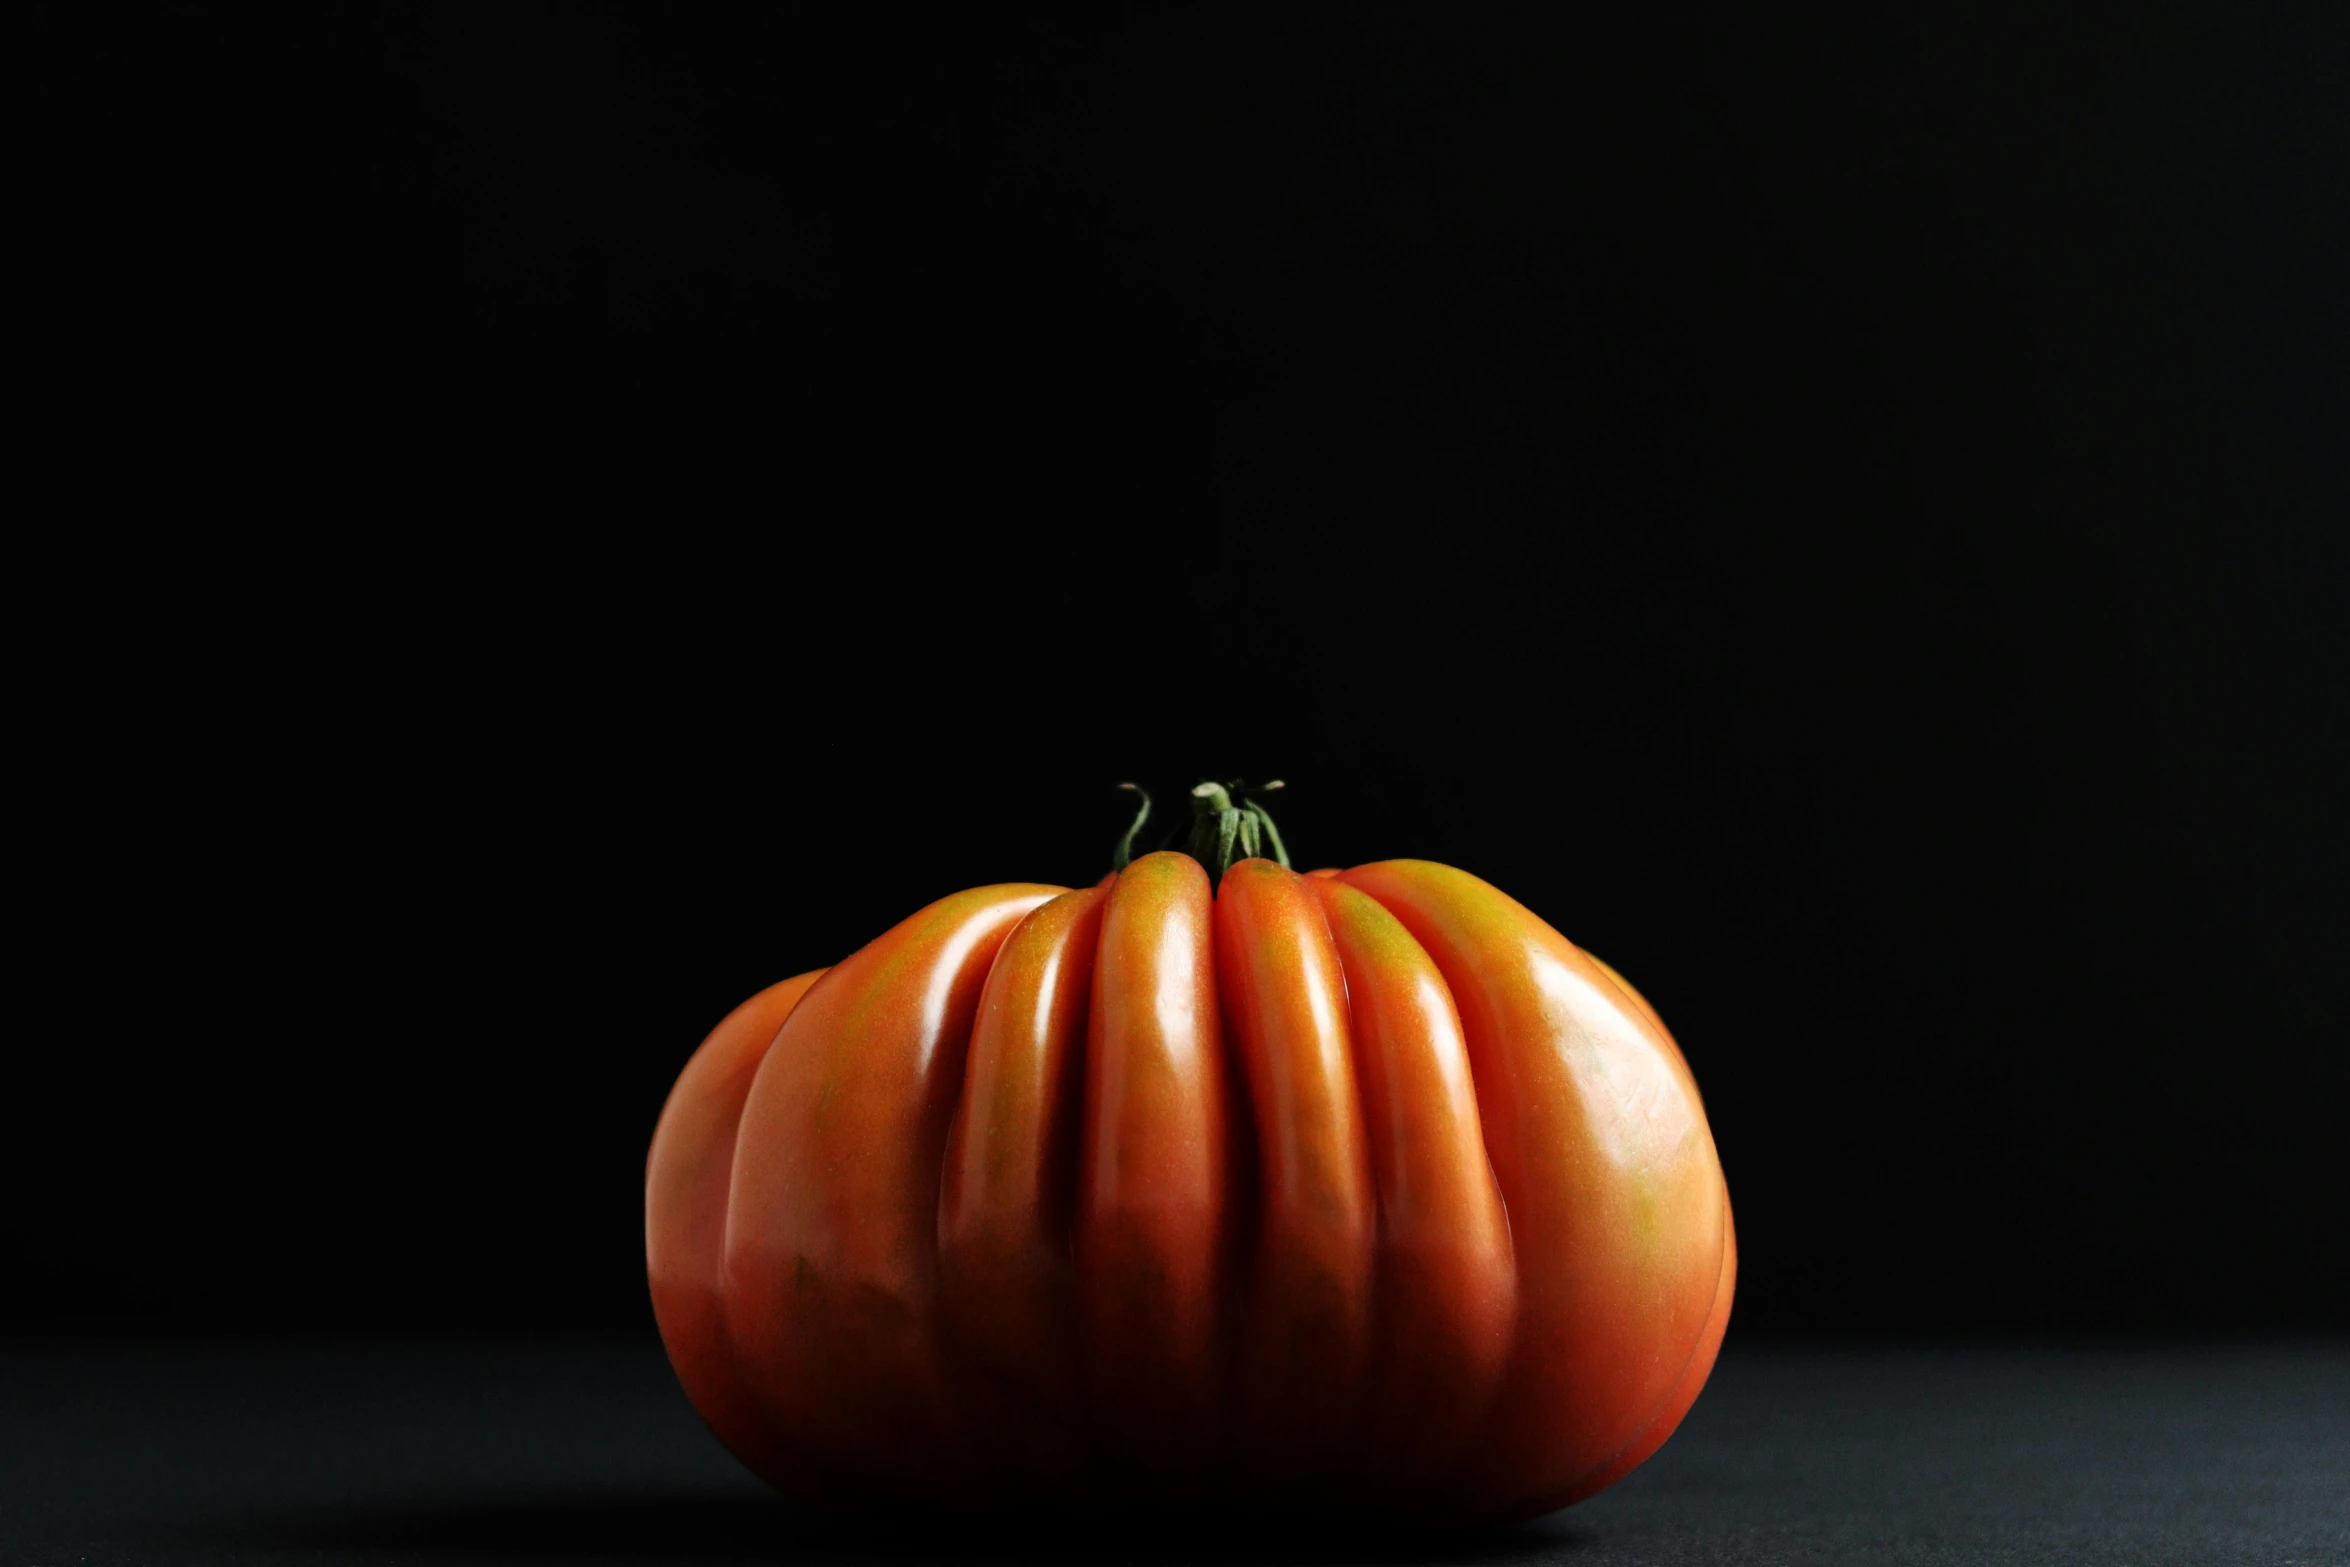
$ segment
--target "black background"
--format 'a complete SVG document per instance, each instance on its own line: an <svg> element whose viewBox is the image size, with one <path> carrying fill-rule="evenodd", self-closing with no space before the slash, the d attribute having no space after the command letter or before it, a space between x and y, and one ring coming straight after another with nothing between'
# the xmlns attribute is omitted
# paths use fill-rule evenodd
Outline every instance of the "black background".
<svg viewBox="0 0 2350 1567"><path fill-rule="evenodd" d="M760 984L837 958L937 895L991 879L1092 880L1124 820L1116 781L1286 776L1282 823L1303 864L1427 855L1484 874L1635 978L1671 1021L1701 1079L1739 1208L1741 1333L2256 1333L2350 1328L2343 917L2350 296L2350 43L2331 8L2064 5L962 9L397 4L33 7L22 38L33 167L15 197L33 541L20 547L20 981L30 998L7 1059L4 1320L42 1328L643 1327L639 1180L661 1096L704 1029Z"/></svg>

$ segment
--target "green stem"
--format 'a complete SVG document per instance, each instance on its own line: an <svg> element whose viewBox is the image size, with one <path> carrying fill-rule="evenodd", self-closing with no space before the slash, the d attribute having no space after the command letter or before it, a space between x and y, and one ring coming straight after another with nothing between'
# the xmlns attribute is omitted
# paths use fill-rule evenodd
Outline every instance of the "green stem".
<svg viewBox="0 0 2350 1567"><path fill-rule="evenodd" d="M1292 867L1285 843L1259 796L1283 789L1280 779L1252 787L1236 780L1229 783L1203 782L1191 791L1194 815L1187 841L1180 847L1206 869L1213 884L1219 884L1227 869L1242 859L1269 856L1284 868ZM1113 872L1123 872L1134 858L1136 841L1151 816L1153 801L1147 790L1129 781L1117 786L1138 796L1137 813L1113 849Z"/></svg>
<svg viewBox="0 0 2350 1567"><path fill-rule="evenodd" d="M1259 802L1250 800L1244 808L1253 815L1260 824L1277 862L1285 868L1290 866L1289 856L1278 830L1269 814ZM1279 787L1281 782L1277 780L1266 788Z"/></svg>
<svg viewBox="0 0 2350 1567"><path fill-rule="evenodd" d="M1215 884L1239 860L1269 855L1286 869L1291 865L1283 838L1258 796L1283 788L1277 779L1261 786L1205 781L1191 791L1194 816L1184 851L1200 862ZM1119 785L1141 797L1141 808L1113 851L1113 871L1123 871L1133 858L1135 842L1150 814L1150 796L1132 783Z"/></svg>
<svg viewBox="0 0 2350 1567"><path fill-rule="evenodd" d="M1133 820L1114 848L1113 859L1113 872L1122 872L1131 861L1134 841L1149 818L1152 808L1152 800L1147 790L1132 782L1125 782L1117 786L1122 790L1131 791L1139 797L1139 807Z"/></svg>

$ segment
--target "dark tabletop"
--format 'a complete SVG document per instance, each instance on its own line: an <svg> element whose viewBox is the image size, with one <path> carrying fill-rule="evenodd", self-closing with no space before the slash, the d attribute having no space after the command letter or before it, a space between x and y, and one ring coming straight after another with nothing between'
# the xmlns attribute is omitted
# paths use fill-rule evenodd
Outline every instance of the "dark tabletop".
<svg viewBox="0 0 2350 1567"><path fill-rule="evenodd" d="M1769 1352L1734 1346L1679 1435L1649 1464L1603 1496L1527 1527L1465 1536L1256 1526L1070 1525L1046 1532L901 1517L830 1518L773 1499L704 1434L652 1342L628 1340L315 1340L170 1343L20 1342L0 1348L0 1563L15 1567L198 1563L913 1562L972 1560L1460 1561L1602 1564L1748 1562L2350 1564L2350 1346L2095 1351Z"/></svg>

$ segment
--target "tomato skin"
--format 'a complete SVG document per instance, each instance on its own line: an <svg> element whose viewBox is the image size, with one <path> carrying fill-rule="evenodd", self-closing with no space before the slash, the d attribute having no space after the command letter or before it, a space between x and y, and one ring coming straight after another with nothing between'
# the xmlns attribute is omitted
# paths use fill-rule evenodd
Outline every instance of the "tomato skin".
<svg viewBox="0 0 2350 1567"><path fill-rule="evenodd" d="M1322 1490L1339 1480L1360 1432L1369 1363L1377 1205L1354 1073L1345 979L1322 907L1307 881L1264 859L1233 864L1219 888L1215 909L1217 967L1224 1010L1233 1021L1233 1045L1255 1113L1257 1216L1232 1395L1234 1466L1243 1475L1280 1475L1283 1486Z"/></svg>
<svg viewBox="0 0 2350 1567"><path fill-rule="evenodd" d="M1215 890L1191 857L1160 852L1089 889L993 886L942 899L835 967L770 987L721 1022L678 1079L648 1157L647 1248L656 1316L682 1384L721 1441L776 1486L807 1495L886 1495L957 1504L1101 1505L1132 1497L1348 1507L1483 1518L1525 1516L1589 1496L1645 1460L1670 1434L1703 1387L1726 1326L1736 1273L1727 1197L1693 1077L1652 1008L1624 981L1490 885L1444 866L1400 860L1302 876L1260 859L1238 862Z"/></svg>
<svg viewBox="0 0 2350 1567"><path fill-rule="evenodd" d="M1047 1433L1073 1430L1080 1417L1081 1383L1066 1347L1076 1332L1075 1272L1069 1252L1076 1136L1074 1107L1081 1080L1094 966L1107 894L1099 888L1066 893L1040 906L1012 931L992 966L972 1031L957 1111L948 1135L939 1208L938 1235L945 1320L978 1368L1043 1421L1043 1431L1024 1421L1030 1442L1044 1442L1047 1465L1071 1449Z"/></svg>
<svg viewBox="0 0 2350 1567"><path fill-rule="evenodd" d="M1698 1344L1693 1351L1678 1388L1643 1433L1615 1457L1574 1484L1564 1494L1560 1505L1570 1505L1605 1489L1643 1463L1666 1442L1693 1405L1709 1375L1725 1335L1730 1314L1736 1275L1736 1242L1726 1193L1722 1218L1724 1245L1713 1305Z"/></svg>
<svg viewBox="0 0 2350 1567"><path fill-rule="evenodd" d="M1349 983L1350 1022L1380 1209L1379 1291L1373 1316L1378 1336L1368 1433L1372 1472L1447 1491L1498 1384L1509 1351L1516 1287L1508 1217L1485 1150L1460 1020L1435 964L1388 911L1371 897L1334 879L1309 881L1322 905Z"/></svg>
<svg viewBox="0 0 2350 1567"><path fill-rule="evenodd" d="M772 985L738 1006L714 1029L681 1074L662 1112L648 1157L647 1204L648 1279L657 1322L680 1382L715 1433L754 1469L766 1474L788 1465L777 1432L744 1382L725 1324L723 1253L734 1150L744 1105L769 1044L807 990L825 971L815 970Z"/></svg>
<svg viewBox="0 0 2350 1567"><path fill-rule="evenodd" d="M1231 1095L1214 980L1210 890L1202 867L1185 855L1162 851L1133 860L1109 891L1093 987L1082 1114L1074 1250L1078 1276L1081 1364L1111 1455L1151 1489L1183 1490L1213 1464L1233 1310L1228 1253L1233 1242Z"/></svg>
<svg viewBox="0 0 2350 1567"><path fill-rule="evenodd" d="M962 1075L962 1052L995 951L1021 918L1063 888L1015 886L978 889L941 900L827 972L799 1001L766 1052L748 1094L734 1152L724 1256L726 1323L745 1381L806 1467L794 1484L860 1490L872 1474L911 1468L956 1495L970 1489L974 1474L970 1435L955 1416L938 1312L937 1210L946 1133Z"/></svg>
<svg viewBox="0 0 2350 1567"><path fill-rule="evenodd" d="M1682 1385L1719 1293L1727 1235L1726 1193L1695 1085L1679 1055L1595 963L1515 901L1466 873L1426 862L1393 861L1351 869L1340 879L1385 905L1437 963L1460 1010L1473 1066L1486 1145L1511 1216L1519 1289L1514 1349L1483 1433L1475 1499L1504 1511L1557 1506L1639 1440Z"/></svg>

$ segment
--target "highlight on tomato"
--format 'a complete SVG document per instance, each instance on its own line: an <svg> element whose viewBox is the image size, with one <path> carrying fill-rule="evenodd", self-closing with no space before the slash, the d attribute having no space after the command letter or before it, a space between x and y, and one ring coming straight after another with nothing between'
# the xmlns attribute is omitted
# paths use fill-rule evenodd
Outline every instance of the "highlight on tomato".
<svg viewBox="0 0 2350 1567"><path fill-rule="evenodd" d="M1628 982L1496 888L1459 869L1412 859L1296 874L1257 789L1202 784L1187 849L1130 855L1149 797L1098 886L983 886L935 901L837 965L778 982L724 1018L685 1067L660 1117L647 1166L647 1257L655 1316L678 1378L711 1429L749 1468L792 1495L1080 1508L1143 1502L1376 1511L1488 1520L1534 1515L1593 1495L1654 1454L1690 1408L1713 1366L1731 1307L1736 1257L1727 1191L1696 1083L1664 1024Z"/></svg>

